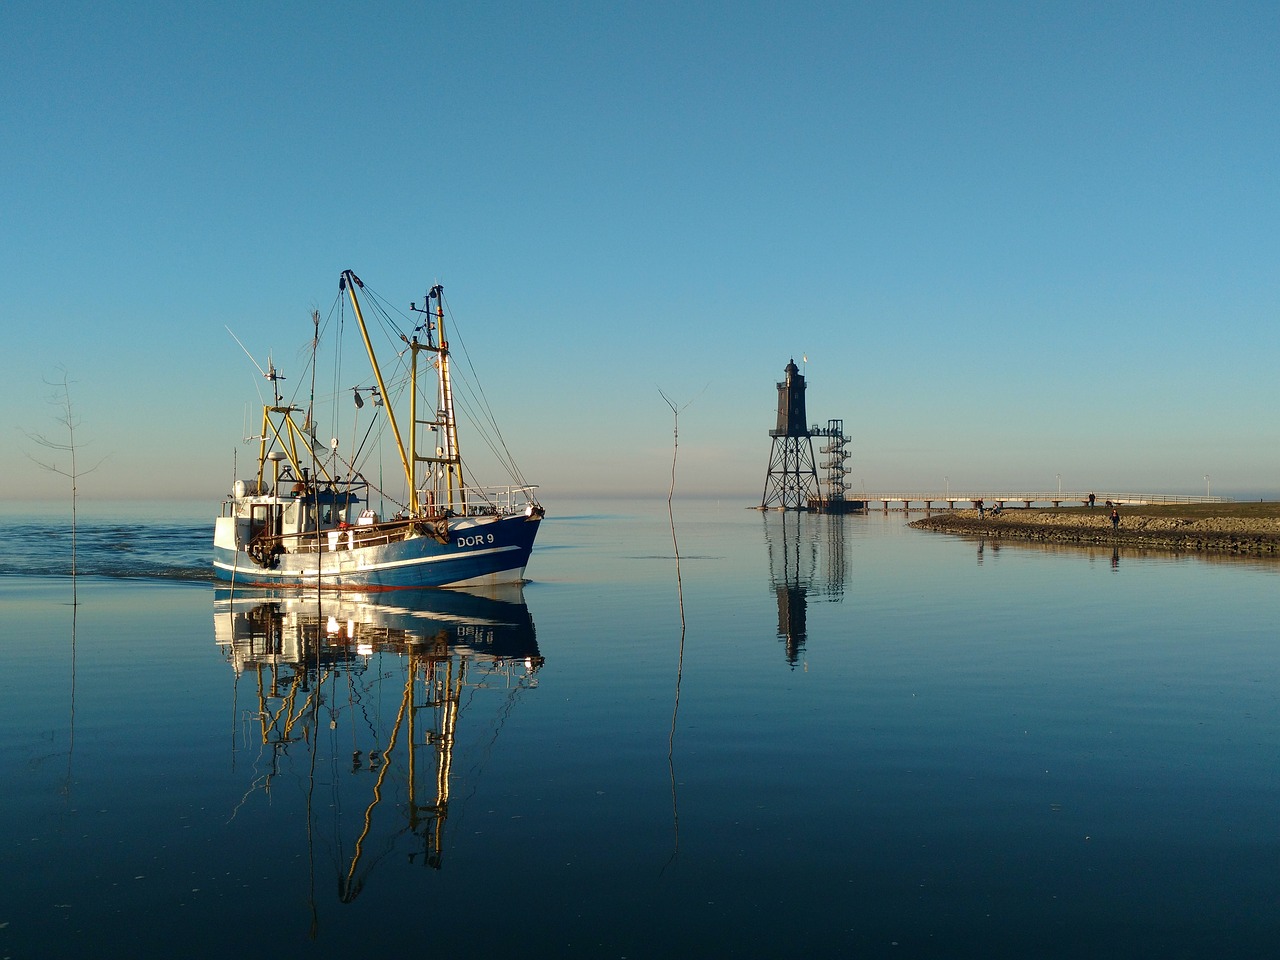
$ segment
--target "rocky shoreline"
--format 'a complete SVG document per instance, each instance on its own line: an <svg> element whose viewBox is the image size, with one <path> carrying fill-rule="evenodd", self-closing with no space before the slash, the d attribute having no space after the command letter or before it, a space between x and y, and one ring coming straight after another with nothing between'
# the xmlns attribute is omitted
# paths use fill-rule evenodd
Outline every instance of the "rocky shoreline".
<svg viewBox="0 0 1280 960"><path fill-rule="evenodd" d="M975 510L950 510L933 514L910 523L910 527L966 536L993 539L1012 539L1065 544L1124 546L1192 553L1209 553L1280 558L1280 520L1270 518L1200 517L1194 518L1159 516L1123 515L1119 528L1113 531L1108 511L1099 508L1090 512L1008 509L996 515L989 510L984 518Z"/></svg>

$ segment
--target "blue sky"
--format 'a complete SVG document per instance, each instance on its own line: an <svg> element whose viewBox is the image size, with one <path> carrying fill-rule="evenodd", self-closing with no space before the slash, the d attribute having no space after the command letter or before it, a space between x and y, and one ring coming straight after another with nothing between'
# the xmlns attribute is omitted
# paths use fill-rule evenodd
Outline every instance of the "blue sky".
<svg viewBox="0 0 1280 960"><path fill-rule="evenodd" d="M399 303L442 281L513 453L547 500L587 493L666 494L674 422L659 390L681 403L679 491L759 500L784 365L807 354L809 420L845 420L855 489L1055 489L1200 492L1280 497L1280 324L1280 6L1273 3L940 3L44 4L21 0L3 5L0 308L9 349L0 407L9 432L0 493L11 499L62 490L23 454L39 454L25 434L60 432L46 379L69 377L86 461L108 458L81 482L81 495L218 498L229 489L246 406L256 404L254 371L226 329L294 374L313 308L327 310L346 267Z"/></svg>

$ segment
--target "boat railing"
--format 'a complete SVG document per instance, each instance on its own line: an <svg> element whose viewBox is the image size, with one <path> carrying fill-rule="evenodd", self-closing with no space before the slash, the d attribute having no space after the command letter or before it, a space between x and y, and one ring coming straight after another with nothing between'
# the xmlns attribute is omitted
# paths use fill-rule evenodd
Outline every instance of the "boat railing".
<svg viewBox="0 0 1280 960"><path fill-rule="evenodd" d="M407 532L414 526L411 521L400 519L369 525L355 525L321 530L320 552L330 552L376 546L382 546L405 539ZM308 540L299 542L300 552L314 552L316 548L316 539L312 533Z"/></svg>
<svg viewBox="0 0 1280 960"><path fill-rule="evenodd" d="M278 544L286 553L302 554L325 553L350 550L363 547L382 546L403 540L406 535L406 527L413 526L408 520L395 520L372 524L344 524L299 532L276 534L260 534L259 539L266 544Z"/></svg>
<svg viewBox="0 0 1280 960"><path fill-rule="evenodd" d="M535 493L536 485L499 485L495 486L473 486L464 488L468 516L508 516L527 512L530 507L538 504Z"/></svg>

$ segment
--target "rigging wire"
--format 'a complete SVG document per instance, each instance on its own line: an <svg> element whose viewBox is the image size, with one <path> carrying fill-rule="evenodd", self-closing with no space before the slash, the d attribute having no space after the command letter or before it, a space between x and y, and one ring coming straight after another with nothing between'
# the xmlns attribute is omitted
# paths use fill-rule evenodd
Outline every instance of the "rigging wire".
<svg viewBox="0 0 1280 960"><path fill-rule="evenodd" d="M479 429L480 435L486 439L491 450L519 486L529 486L518 467L503 437L469 353L464 340L455 323L451 308L441 290L440 295L443 307L447 312L464 360L472 377L463 381L464 391L475 397L480 413L478 417L469 413L469 418L479 426L478 420L483 420L486 429Z"/></svg>
<svg viewBox="0 0 1280 960"><path fill-rule="evenodd" d="M308 373L312 382L308 412L309 435L314 439L321 417L318 408L328 407L329 436L339 436L342 406L339 400L353 388L343 385L344 360L341 346L347 326L347 297L340 290L325 315L323 325L299 352L305 363L304 374L296 379L292 395L286 402L299 408ZM486 448L515 486L530 487L510 452L479 378L460 329L455 325L452 310L441 292L441 306L450 319L450 355L461 360L453 369L453 393L456 415L470 427L468 438ZM360 291L372 344L382 357L395 357L382 375L389 396L382 397L383 404L403 406L412 382L406 329L416 334L424 328L417 319L394 307L366 283ZM326 461L345 464L349 471L348 484L358 477L389 500L402 506L402 498L383 488L380 469L376 485L364 476L365 458L380 448L389 428L389 418L374 416L362 439L345 459L331 448ZM321 355L320 345L331 338L336 344L332 359L332 375L327 396L316 396L314 380ZM468 462L460 463L464 484L475 494L484 495ZM438 415L439 397L423 389L418 401L429 411ZM368 378L355 386L358 391L373 390ZM353 421L352 438L354 444L357 428ZM439 358L432 365L438 372Z"/></svg>

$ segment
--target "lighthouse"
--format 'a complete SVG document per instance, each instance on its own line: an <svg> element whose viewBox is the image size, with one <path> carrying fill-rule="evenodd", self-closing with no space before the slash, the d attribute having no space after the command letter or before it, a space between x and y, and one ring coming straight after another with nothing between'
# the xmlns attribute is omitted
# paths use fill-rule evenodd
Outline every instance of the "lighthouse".
<svg viewBox="0 0 1280 960"><path fill-rule="evenodd" d="M778 403L776 428L770 431L772 447L760 509L806 510L810 501L821 499L810 430L807 424L805 405L805 379L792 358L785 369L785 379L777 383Z"/></svg>

